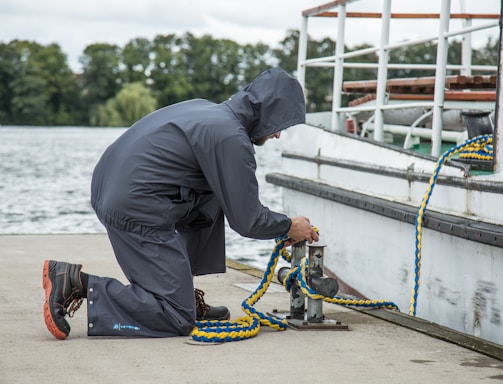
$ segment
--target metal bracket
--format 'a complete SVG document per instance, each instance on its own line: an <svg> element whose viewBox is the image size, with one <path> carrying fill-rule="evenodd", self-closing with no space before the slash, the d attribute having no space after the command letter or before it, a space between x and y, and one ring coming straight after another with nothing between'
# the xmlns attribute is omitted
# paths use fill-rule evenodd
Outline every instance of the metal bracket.
<svg viewBox="0 0 503 384"><path fill-rule="evenodd" d="M349 326L338 321L333 319L324 319L320 322L315 323L307 321L307 317L304 319L292 319L289 312L281 312L276 309L274 309L272 313L268 313L268 315L271 315L281 319L286 319L290 328L301 331L304 330L327 330L350 331Z"/></svg>

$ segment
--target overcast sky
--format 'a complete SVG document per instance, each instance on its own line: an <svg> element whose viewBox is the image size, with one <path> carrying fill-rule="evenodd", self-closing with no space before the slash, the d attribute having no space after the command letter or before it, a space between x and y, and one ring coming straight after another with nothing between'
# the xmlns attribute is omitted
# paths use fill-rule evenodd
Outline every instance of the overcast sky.
<svg viewBox="0 0 503 384"><path fill-rule="evenodd" d="M116 44L122 47L130 40L137 37L152 39L157 35L173 33L179 35L190 32L196 36L210 34L215 38L228 38L241 44L262 42L274 47L285 37L288 29L300 29L302 11L322 4L329 1L303 0L96 0L77 1L67 0L0 0L0 42L7 43L14 39L35 41L44 45L57 42L68 57L68 63L76 71L80 70L78 59L87 45L99 42ZM347 44L376 43L380 28L378 23L353 20L346 30ZM411 39L422 34L435 34L438 30L438 25L432 22L420 23L408 20L399 22L391 31L391 41ZM451 12L499 13L502 0L451 0ZM392 7L393 12L413 11L439 13L441 0L394 0ZM325 19L310 19L310 35L314 38L328 37L337 40L332 21ZM358 0L348 6L347 11L358 11L379 12L383 6L380 0ZM477 37L476 44L487 41L488 32ZM493 29L492 37L496 37L498 32Z"/></svg>

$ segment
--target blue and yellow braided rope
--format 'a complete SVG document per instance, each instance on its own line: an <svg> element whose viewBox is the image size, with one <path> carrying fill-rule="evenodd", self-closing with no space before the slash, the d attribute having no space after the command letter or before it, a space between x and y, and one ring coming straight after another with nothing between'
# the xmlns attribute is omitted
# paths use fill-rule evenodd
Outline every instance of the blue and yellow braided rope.
<svg viewBox="0 0 503 384"><path fill-rule="evenodd" d="M255 291L243 301L241 306L243 311L249 316L258 320L261 324L266 325L277 330L284 330L287 328L288 324L286 320L275 317L266 315L252 307L262 298L269 286L271 281L281 253L281 250L284 249L284 243L286 239L286 235L282 238L279 238L270 258L268 265L261 282Z"/></svg>
<svg viewBox="0 0 503 384"><path fill-rule="evenodd" d="M308 257L306 256L300 260L296 267L291 270L285 277L283 284L288 291L290 290L293 282L296 281L303 293L308 297L316 300L320 299L326 302L345 306L382 308L383 307L395 310L399 310L398 306L393 302L384 300L370 300L352 299L346 298L336 295L332 297L328 297L315 292L307 283Z"/></svg>
<svg viewBox="0 0 503 384"><path fill-rule="evenodd" d="M420 206L416 215L416 244L415 255L414 284L410 300L409 315L416 316L417 301L420 282L421 256L422 232L423 220L427 207L430 198L437 180L439 172L443 164L451 157L459 153L461 158L468 158L482 160L489 160L493 158L492 135L482 135L471 139L447 151L438 159L424 195Z"/></svg>
<svg viewBox="0 0 503 384"><path fill-rule="evenodd" d="M493 160L493 139L492 135L485 135L474 138L475 141L469 145L466 145L463 149L459 154L460 158L468 159L487 160Z"/></svg>
<svg viewBox="0 0 503 384"><path fill-rule="evenodd" d="M230 321L198 321L191 335L194 340L205 342L224 342L244 340L256 336L260 329L259 321L251 317L246 316Z"/></svg>
<svg viewBox="0 0 503 384"><path fill-rule="evenodd" d="M265 325L277 330L285 330L288 325L287 321L276 317L267 315L257 310L253 307L261 298L267 290L273 277L280 256L285 257L284 243L287 239L286 235L276 239L276 245L271 255L267 268L257 289L244 300L241 305L242 310L248 315L232 321L198 321L191 335L194 340L205 342L225 342L243 340L256 336L260 329L260 324Z"/></svg>

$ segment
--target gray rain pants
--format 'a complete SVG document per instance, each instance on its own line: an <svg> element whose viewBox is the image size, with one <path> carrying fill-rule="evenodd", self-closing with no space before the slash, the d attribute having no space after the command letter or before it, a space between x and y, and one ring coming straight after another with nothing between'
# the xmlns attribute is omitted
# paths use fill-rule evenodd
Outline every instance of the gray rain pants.
<svg viewBox="0 0 503 384"><path fill-rule="evenodd" d="M116 258L130 284L126 286L116 279L90 275L89 279L87 305L88 313L88 336L121 336L166 337L188 335L195 325L195 301L192 277L194 275L225 272L225 240L223 214L212 199L206 202L206 216L211 215L211 220L206 220L203 228L197 225L192 229L188 220L179 229L156 235L145 235L139 227L130 232L105 224Z"/></svg>

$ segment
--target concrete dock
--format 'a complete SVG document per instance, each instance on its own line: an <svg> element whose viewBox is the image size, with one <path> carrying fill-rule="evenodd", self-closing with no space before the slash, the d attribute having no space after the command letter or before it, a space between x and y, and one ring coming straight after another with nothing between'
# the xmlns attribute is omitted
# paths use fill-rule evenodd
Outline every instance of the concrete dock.
<svg viewBox="0 0 503 384"><path fill-rule="evenodd" d="M248 340L218 344L196 342L189 337L158 339L120 338L89 338L86 334L86 309L84 304L70 321L72 331L68 340L58 341L46 330L42 314L44 295L41 278L43 261L47 258L83 264L86 273L125 280L115 260L106 235L3 235L0 239L0 383L162 383L410 383L490 383L503 382L503 361L488 356L360 312L330 304L323 304L324 313L348 325L350 331L276 331L263 326L256 337ZM250 293L247 289L256 287L261 280L245 269L233 265L226 273L196 278L195 285L206 292L205 299L209 304L229 306L233 319L242 316L241 303ZM264 313L277 309L287 311L289 307L289 294L276 284L265 295L255 307Z"/></svg>

